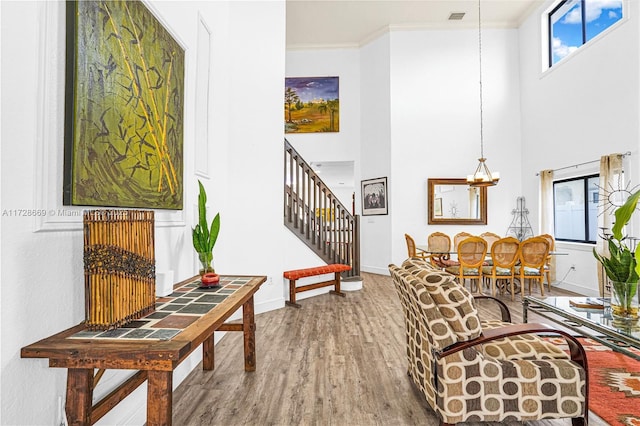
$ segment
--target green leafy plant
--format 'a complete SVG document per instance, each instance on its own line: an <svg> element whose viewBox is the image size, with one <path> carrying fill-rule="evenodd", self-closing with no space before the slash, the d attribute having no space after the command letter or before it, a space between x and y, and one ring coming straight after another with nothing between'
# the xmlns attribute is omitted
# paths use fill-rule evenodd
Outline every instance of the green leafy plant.
<svg viewBox="0 0 640 426"><path fill-rule="evenodd" d="M612 228L612 235L608 237L608 245L609 253L608 257L599 254L594 247L593 253L597 260L603 265L606 275L611 281L618 298L617 302L627 311L631 308L631 303L637 291L638 283L640 279L640 250L636 250L633 254L625 243L625 237L623 234L623 228L630 220L636 208L640 195L639 190L628 197L627 201L615 211L615 222Z"/></svg>
<svg viewBox="0 0 640 426"><path fill-rule="evenodd" d="M218 236L220 228L220 216L218 212L209 226L207 219L206 205L207 197L203 184L198 180L199 187L198 206L199 219L198 223L192 230L192 238L194 248L198 254L199 259L203 266L203 273L211 272L215 272L211 265L213 258L212 252Z"/></svg>

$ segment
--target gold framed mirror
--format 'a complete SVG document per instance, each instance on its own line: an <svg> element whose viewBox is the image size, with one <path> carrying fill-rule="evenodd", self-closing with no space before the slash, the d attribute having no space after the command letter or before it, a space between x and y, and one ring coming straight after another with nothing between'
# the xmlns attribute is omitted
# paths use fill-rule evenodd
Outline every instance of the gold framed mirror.
<svg viewBox="0 0 640 426"><path fill-rule="evenodd" d="M487 225L487 187L470 187L465 178L429 178L428 183L428 224Z"/></svg>

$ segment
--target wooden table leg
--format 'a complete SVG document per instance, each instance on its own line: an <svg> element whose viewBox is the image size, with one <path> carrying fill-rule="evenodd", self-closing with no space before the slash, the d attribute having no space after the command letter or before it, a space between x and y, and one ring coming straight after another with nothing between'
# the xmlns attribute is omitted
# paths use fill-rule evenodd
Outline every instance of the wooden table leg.
<svg viewBox="0 0 640 426"><path fill-rule="evenodd" d="M296 302L296 280L294 279L289 279L289 300L285 300L285 304L289 306L292 306L297 308L301 308L301 305Z"/></svg>
<svg viewBox="0 0 640 426"><path fill-rule="evenodd" d="M346 297L345 293L342 292L340 287L341 281L341 277L340 272L335 272L334 275L334 290L330 290L330 293L338 295L344 297Z"/></svg>
<svg viewBox="0 0 640 426"><path fill-rule="evenodd" d="M147 426L170 426L172 423L172 383L173 371L148 371L148 372L147 412Z"/></svg>
<svg viewBox="0 0 640 426"><path fill-rule="evenodd" d="M66 405L66 410L67 421L70 426L91 426L92 393L93 375L93 369L69 368L67 374Z"/></svg>
<svg viewBox="0 0 640 426"><path fill-rule="evenodd" d="M252 295L243 305L243 323L244 345L245 367L245 371L250 372L256 370L255 336L255 329L254 300Z"/></svg>
<svg viewBox="0 0 640 426"><path fill-rule="evenodd" d="M214 349L215 343L214 332L211 336L204 340L203 345L203 370L214 370L215 362L214 363L215 358L215 354Z"/></svg>

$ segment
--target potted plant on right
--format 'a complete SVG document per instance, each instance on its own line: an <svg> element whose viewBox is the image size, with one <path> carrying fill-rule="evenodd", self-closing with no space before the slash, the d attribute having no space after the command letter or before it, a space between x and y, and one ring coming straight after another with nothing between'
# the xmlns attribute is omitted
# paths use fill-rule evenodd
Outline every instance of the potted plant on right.
<svg viewBox="0 0 640 426"><path fill-rule="evenodd" d="M615 319L627 321L637 321L639 317L638 282L640 278L640 250L631 251L625 242L626 237L622 233L623 228L630 220L636 208L640 195L639 190L628 197L627 201L615 211L615 222L612 228L612 235L607 237L609 254L608 256L599 255L594 247L593 254L602 265L612 285L611 292L611 303L612 315Z"/></svg>
<svg viewBox="0 0 640 426"><path fill-rule="evenodd" d="M210 274L216 274L212 264L213 256L212 251L218 236L220 228L220 216L218 212L209 226L207 219L206 205L207 197L203 184L198 180L199 187L198 206L199 219L197 224L192 230L192 234L193 246L198 255L199 260L203 268L200 271L200 275Z"/></svg>

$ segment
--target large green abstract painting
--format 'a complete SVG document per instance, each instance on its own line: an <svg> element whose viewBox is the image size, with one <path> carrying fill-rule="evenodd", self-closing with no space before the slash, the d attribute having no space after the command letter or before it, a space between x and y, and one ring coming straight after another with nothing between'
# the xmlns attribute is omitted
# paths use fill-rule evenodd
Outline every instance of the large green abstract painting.
<svg viewBox="0 0 640 426"><path fill-rule="evenodd" d="M67 2L67 56L66 65L64 205L75 205L183 209L184 50L141 1L103 1Z"/></svg>

